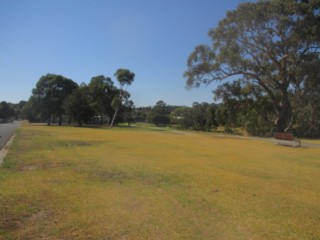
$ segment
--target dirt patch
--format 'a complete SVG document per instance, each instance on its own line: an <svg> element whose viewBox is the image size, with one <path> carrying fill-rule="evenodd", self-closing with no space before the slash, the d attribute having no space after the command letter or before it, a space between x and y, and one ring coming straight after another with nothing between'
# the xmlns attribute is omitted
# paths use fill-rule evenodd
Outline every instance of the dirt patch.
<svg viewBox="0 0 320 240"><path fill-rule="evenodd" d="M82 147L83 146L88 146L92 145L90 142L78 140L74 140L69 142L68 141L67 146L71 147L76 146Z"/></svg>

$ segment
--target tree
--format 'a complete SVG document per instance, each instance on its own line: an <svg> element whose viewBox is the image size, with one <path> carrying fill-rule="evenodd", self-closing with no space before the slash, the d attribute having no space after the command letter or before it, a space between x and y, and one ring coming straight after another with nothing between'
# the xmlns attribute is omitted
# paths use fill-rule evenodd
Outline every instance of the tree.
<svg viewBox="0 0 320 240"><path fill-rule="evenodd" d="M227 79L234 81L237 76L242 77L244 86L252 85L259 89L261 96L267 96L272 104L274 116L274 130L278 132L285 132L291 127L295 114L298 110L299 105L297 105L299 94L303 94L303 89L320 67L320 19L319 15L320 1L316 0L304 1L280 0L273 0L269 1L259 1L255 3L241 3L236 10L228 12L226 17L220 22L218 27L209 31L209 35L213 42L212 46L204 45L198 45L187 60L188 70L183 74L187 79L187 87L198 87L202 84L209 84L214 81L221 81Z"/></svg>
<svg viewBox="0 0 320 240"><path fill-rule="evenodd" d="M92 118L94 114L94 110L90 104L91 100L90 97L89 88L86 84L81 84L80 87L73 91L73 93L67 97L66 101L65 101L63 106L69 118L77 121L80 128L85 122L86 122Z"/></svg>
<svg viewBox="0 0 320 240"><path fill-rule="evenodd" d="M41 122L41 116L40 111L41 113L40 105L36 96L32 95L27 102L23 108L22 113L23 118L28 120L31 122Z"/></svg>
<svg viewBox="0 0 320 240"><path fill-rule="evenodd" d="M209 106L209 104L204 102L202 103L194 102L192 108L192 112L193 126L194 130L200 131L204 131L206 130L207 114L206 116L207 109Z"/></svg>
<svg viewBox="0 0 320 240"><path fill-rule="evenodd" d="M147 118L148 115L151 109L151 107L139 107L134 110L134 118L136 122L146 122Z"/></svg>
<svg viewBox="0 0 320 240"><path fill-rule="evenodd" d="M303 137L320 137L320 70L318 76L314 76L313 81L315 82L308 82L305 87L303 95L299 99L300 110L295 114L297 114L297 120L295 121L296 129L296 134Z"/></svg>
<svg viewBox="0 0 320 240"><path fill-rule="evenodd" d="M135 74L127 69L118 69L114 75L115 75L118 81L120 86L119 95L115 97L112 103L113 106L115 110L114 115L111 122L110 127L111 128L112 128L116 117L120 107L122 103L123 97L125 92L123 88L126 86L131 85L134 80Z"/></svg>
<svg viewBox="0 0 320 240"><path fill-rule="evenodd" d="M14 110L10 105L10 104L4 101L3 100L0 104L0 119L3 119L3 121L7 121L11 118L13 119L15 115L15 111Z"/></svg>
<svg viewBox="0 0 320 240"><path fill-rule="evenodd" d="M133 109L134 111L134 104L132 100L128 100L127 98L124 103L122 109L121 114L123 117L123 121L128 123L129 127L131 124L131 122L134 122Z"/></svg>
<svg viewBox="0 0 320 240"><path fill-rule="evenodd" d="M216 111L217 107L216 104L209 104L209 105L206 110L206 131L211 131L211 130L213 127L215 131L219 125L216 120Z"/></svg>
<svg viewBox="0 0 320 240"><path fill-rule="evenodd" d="M114 97L116 93L113 81L108 77L102 76L104 75L100 75L92 78L88 86L91 97L92 102L91 105L94 109L97 115L100 115L100 125L102 125L104 115L109 115L107 116L111 117L113 113L113 110L111 106L112 100Z"/></svg>
<svg viewBox="0 0 320 240"><path fill-rule="evenodd" d="M156 103L156 104L151 110L149 113L148 118L149 122L154 124L158 126L164 124L169 124L170 122L170 111L167 105L164 101L161 100Z"/></svg>
<svg viewBox="0 0 320 240"><path fill-rule="evenodd" d="M192 108L183 106L185 107L178 107L172 111L170 115L171 123L176 124L177 124L179 128L184 129L189 129L193 127Z"/></svg>
<svg viewBox="0 0 320 240"><path fill-rule="evenodd" d="M37 83L35 88L32 91L33 96L37 99L39 108L42 116L48 119L48 125L51 125L51 117L59 117L59 125L63 124L62 123L62 116L64 113L64 108L62 107L65 100L78 86L75 82L70 79L64 77L64 76L53 74L48 74L41 77Z"/></svg>
<svg viewBox="0 0 320 240"><path fill-rule="evenodd" d="M251 84L246 84L242 79L231 82L228 82L218 86L214 92L216 100L222 101L217 111L217 117L220 121L222 116L224 119L223 124L226 129L230 130L230 127L245 127L248 132L255 135L265 135L272 132L272 119L273 114L272 103L268 96L261 94L261 88Z"/></svg>

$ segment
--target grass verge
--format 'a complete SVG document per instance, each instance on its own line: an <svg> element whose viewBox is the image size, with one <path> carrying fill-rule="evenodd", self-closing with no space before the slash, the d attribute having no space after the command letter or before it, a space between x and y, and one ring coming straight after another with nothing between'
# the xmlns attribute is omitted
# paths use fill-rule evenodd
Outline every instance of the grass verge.
<svg viewBox="0 0 320 240"><path fill-rule="evenodd" d="M55 127L23 125L0 171L0 239L320 239L320 173L319 148L296 148L277 146L269 142L215 136L210 134L188 134L175 131L156 131L150 128L92 129L64 127Z"/></svg>

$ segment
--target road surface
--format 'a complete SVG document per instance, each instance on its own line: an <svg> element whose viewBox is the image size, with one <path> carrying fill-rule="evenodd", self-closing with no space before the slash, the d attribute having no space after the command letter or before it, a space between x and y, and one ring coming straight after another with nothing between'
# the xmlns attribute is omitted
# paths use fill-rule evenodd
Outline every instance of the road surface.
<svg viewBox="0 0 320 240"><path fill-rule="evenodd" d="M3 149L3 148L11 137L16 131L17 129L21 124L21 122L17 121L9 123L1 123L0 126L0 150Z"/></svg>

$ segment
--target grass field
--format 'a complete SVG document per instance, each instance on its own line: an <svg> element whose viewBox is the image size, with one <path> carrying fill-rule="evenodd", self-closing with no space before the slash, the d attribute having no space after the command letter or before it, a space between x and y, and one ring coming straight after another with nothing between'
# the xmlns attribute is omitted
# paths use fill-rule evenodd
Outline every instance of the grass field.
<svg viewBox="0 0 320 240"><path fill-rule="evenodd" d="M160 131L156 128L129 128L97 129L66 127L55 127L24 125L20 130L0 171L0 239L278 239L320 239L320 148L294 148L275 145L271 142L215 136L211 134L202 134L173 131Z"/></svg>

